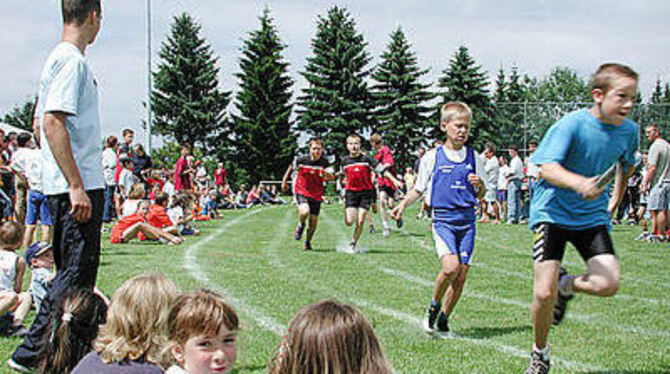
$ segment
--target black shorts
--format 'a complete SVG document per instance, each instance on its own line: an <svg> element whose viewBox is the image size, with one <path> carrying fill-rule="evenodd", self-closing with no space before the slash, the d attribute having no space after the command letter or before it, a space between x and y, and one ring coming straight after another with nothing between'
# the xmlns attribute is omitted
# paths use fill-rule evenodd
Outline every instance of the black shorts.
<svg viewBox="0 0 670 374"><path fill-rule="evenodd" d="M380 185L379 190L382 191L386 193L388 197L393 198L394 198L396 191L392 187L388 186L381 186Z"/></svg>
<svg viewBox="0 0 670 374"><path fill-rule="evenodd" d="M359 191L346 191L345 198L345 208L356 208L369 209L372 204L375 200L374 195L374 190L363 190Z"/></svg>
<svg viewBox="0 0 670 374"><path fill-rule="evenodd" d="M320 212L321 201L308 197L304 196L305 195L296 194L296 200L298 204L304 204L304 203L308 204L310 212L310 215L313 215L318 216Z"/></svg>
<svg viewBox="0 0 670 374"><path fill-rule="evenodd" d="M550 223L540 223L534 228L533 257L535 263L550 260L555 260L562 261L567 243L573 244L584 261L587 261L596 255L607 254L615 255L613 244L609 233L605 225L598 226L582 230L569 230Z"/></svg>

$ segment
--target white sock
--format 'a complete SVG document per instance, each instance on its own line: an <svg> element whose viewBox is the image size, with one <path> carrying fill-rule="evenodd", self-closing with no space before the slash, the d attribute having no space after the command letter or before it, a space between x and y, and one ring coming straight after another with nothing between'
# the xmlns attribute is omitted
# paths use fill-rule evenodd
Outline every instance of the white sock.
<svg viewBox="0 0 670 374"><path fill-rule="evenodd" d="M387 221L383 221L382 224L383 228L385 229L389 229L389 225Z"/></svg>
<svg viewBox="0 0 670 374"><path fill-rule="evenodd" d="M533 346L533 351L534 351L540 354L544 360L549 360L549 345L547 344L543 349L539 349L534 343Z"/></svg>

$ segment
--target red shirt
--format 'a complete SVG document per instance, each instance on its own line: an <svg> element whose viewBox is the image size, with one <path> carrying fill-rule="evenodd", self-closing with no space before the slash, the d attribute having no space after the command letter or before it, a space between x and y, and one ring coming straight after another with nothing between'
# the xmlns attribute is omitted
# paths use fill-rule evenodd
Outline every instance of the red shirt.
<svg viewBox="0 0 670 374"><path fill-rule="evenodd" d="M168 215L166 209L162 205L155 204L150 207L146 217L148 222L153 226L159 228L167 227L173 225Z"/></svg>
<svg viewBox="0 0 670 374"><path fill-rule="evenodd" d="M297 176L294 189L295 194L301 195L321 202L324 188L323 184L325 175L325 169L329 167L329 162L322 157L315 161L309 156L302 156L295 159L294 164L294 168L297 172Z"/></svg>
<svg viewBox="0 0 670 374"><path fill-rule="evenodd" d="M177 161L175 173L175 191L178 191L186 189L191 189L190 174L184 172L188 169L188 163L185 157L181 156Z"/></svg>
<svg viewBox="0 0 670 374"><path fill-rule="evenodd" d="M392 154L388 146L383 146L375 156L375 158L380 164L390 165L389 168L393 174L394 159ZM394 190L396 190L396 187L391 180L387 178L380 175L377 179L378 187L385 186L390 187Z"/></svg>
<svg viewBox="0 0 670 374"><path fill-rule="evenodd" d="M140 222L145 222L145 218L136 213L125 217L120 220L112 226L110 234L110 242L114 244L115 243L121 243L121 238L123 234L127 229L136 224Z"/></svg>
<svg viewBox="0 0 670 374"><path fill-rule="evenodd" d="M214 173L215 181L215 185L217 186L224 185L226 182L227 174L226 169L222 168L217 168Z"/></svg>
<svg viewBox="0 0 670 374"><path fill-rule="evenodd" d="M346 177L346 181L345 190L352 191L373 190L374 188L372 184L372 171L378 167L379 163L377 160L367 155L362 155L362 154L357 157L346 156L342 160L342 169Z"/></svg>

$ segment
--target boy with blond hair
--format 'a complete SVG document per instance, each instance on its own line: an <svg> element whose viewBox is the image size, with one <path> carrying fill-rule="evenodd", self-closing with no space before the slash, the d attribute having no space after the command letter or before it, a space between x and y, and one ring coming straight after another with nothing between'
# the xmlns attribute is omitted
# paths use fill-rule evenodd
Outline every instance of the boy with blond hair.
<svg viewBox="0 0 670 374"><path fill-rule="evenodd" d="M619 202L630 174L634 171L635 155L638 145L639 126L625 117L631 112L637 93L638 75L630 68L620 64L602 64L594 75L591 83L593 107L569 113L550 127L531 159L540 169L540 177L531 201L530 214L530 227L534 232L533 258L534 262L534 297L531 310L534 334L534 345L527 373L549 373L550 365L547 338L552 321L558 325L564 316L567 303L576 292L599 296L613 296L619 287L619 266L610 235L610 214ZM570 275L560 266L567 242L571 242L586 263L586 273L579 276ZM609 199L604 187L599 186L597 177L618 162L613 192Z"/></svg>
<svg viewBox="0 0 670 374"><path fill-rule="evenodd" d="M448 319L460 297L473 254L476 229L475 218L475 209L477 202L486 193L483 162L480 156L470 147L464 146L468 139L472 116L470 108L464 102L448 102L442 107L440 129L447 134L444 144L428 151L421 160L418 177L414 187L392 212L394 218L399 219L406 206L417 200L422 194L426 194L426 198L433 210L433 236L438 257L441 263L441 269L435 281L432 299L428 309L428 316L425 327L428 332L444 335L449 332ZM447 299L442 303L443 298Z"/></svg>

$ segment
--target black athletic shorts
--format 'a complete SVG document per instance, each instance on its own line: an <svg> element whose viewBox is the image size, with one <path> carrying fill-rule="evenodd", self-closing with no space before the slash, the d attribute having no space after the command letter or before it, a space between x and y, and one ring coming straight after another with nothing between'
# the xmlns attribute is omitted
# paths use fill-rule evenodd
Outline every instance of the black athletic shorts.
<svg viewBox="0 0 670 374"><path fill-rule="evenodd" d="M394 198L396 190L389 186L381 186L380 185L379 190L382 191L386 192L387 196L393 198Z"/></svg>
<svg viewBox="0 0 670 374"><path fill-rule="evenodd" d="M582 230L569 230L550 223L541 223L534 227L533 258L535 263L550 260L555 260L562 261L567 243L573 244L585 262L594 256L604 254L610 254L615 255L613 244L609 233L605 225L598 226Z"/></svg>
<svg viewBox="0 0 670 374"><path fill-rule="evenodd" d="M318 216L320 212L321 201L308 197L304 196L305 195L296 194L296 200L298 204L302 204L307 203L309 207L310 213L310 215L313 215Z"/></svg>
<svg viewBox="0 0 670 374"><path fill-rule="evenodd" d="M358 208L369 209L372 204L375 200L374 195L374 190L370 190L352 191L347 190L345 196L345 208Z"/></svg>

